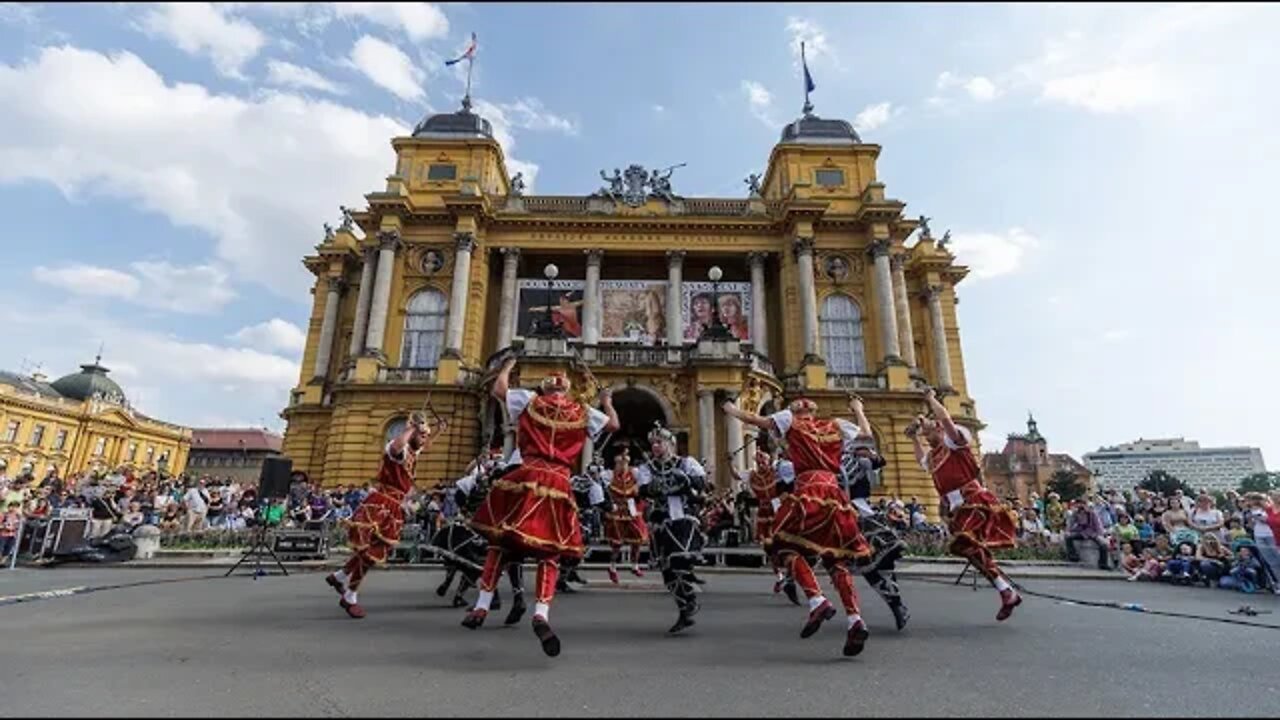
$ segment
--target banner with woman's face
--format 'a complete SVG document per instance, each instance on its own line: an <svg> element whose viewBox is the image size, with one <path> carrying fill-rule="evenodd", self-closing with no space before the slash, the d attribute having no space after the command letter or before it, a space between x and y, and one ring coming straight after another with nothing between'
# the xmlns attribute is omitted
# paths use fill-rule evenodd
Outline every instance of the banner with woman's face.
<svg viewBox="0 0 1280 720"><path fill-rule="evenodd" d="M666 281L646 280L609 280L600 282L601 294L601 339L607 341L635 342L646 345L652 345L658 340L666 337Z"/></svg>
<svg viewBox="0 0 1280 720"><path fill-rule="evenodd" d="M721 282L714 293L712 282L684 282L682 286L682 318L684 326L683 337L687 340L697 340L706 327L711 324L713 316L713 302L717 302L721 321L739 341L750 341L749 320L751 316L751 286L749 282Z"/></svg>

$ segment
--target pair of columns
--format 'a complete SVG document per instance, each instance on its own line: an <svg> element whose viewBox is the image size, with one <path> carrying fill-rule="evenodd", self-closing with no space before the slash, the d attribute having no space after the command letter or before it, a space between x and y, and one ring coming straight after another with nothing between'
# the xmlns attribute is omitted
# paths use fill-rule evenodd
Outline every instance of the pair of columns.
<svg viewBox="0 0 1280 720"><path fill-rule="evenodd" d="M716 478L720 459L717 455L716 428L715 418L718 411L717 395L724 401L736 402L737 393L730 391L717 391L707 388L701 388L697 391L699 434L699 456L706 461L706 470L710 478ZM747 470L747 459L753 454L744 449L744 428L742 422L736 418L725 415L726 452L732 455L728 458L731 474L740 474Z"/></svg>

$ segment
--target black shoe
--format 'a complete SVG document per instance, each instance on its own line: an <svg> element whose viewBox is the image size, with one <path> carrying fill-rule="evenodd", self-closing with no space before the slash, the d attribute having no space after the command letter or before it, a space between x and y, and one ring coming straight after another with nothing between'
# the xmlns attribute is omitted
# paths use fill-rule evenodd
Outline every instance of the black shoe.
<svg viewBox="0 0 1280 720"><path fill-rule="evenodd" d="M904 629L909 619L910 615L908 608L900 602L890 605L890 608L895 618L896 628L900 631Z"/></svg>
<svg viewBox="0 0 1280 720"><path fill-rule="evenodd" d="M547 621L543 619L539 616L535 616L532 623L533 629L541 644L543 650L545 654L551 657L559 656L561 649L560 641L551 629Z"/></svg>
<svg viewBox="0 0 1280 720"><path fill-rule="evenodd" d="M569 571L567 580L584 586L589 584L587 580L580 575L577 569Z"/></svg>
<svg viewBox="0 0 1280 720"><path fill-rule="evenodd" d="M523 599L523 595L516 595L512 607L504 621L504 625L513 625L519 622L525 613L527 608Z"/></svg>
<svg viewBox="0 0 1280 720"><path fill-rule="evenodd" d="M801 632L801 638L807 638L815 634L822 624L826 621L831 619L836 615L836 611L833 605L828 601L824 600L819 606L810 611L808 619Z"/></svg>
<svg viewBox="0 0 1280 720"><path fill-rule="evenodd" d="M562 579L557 581L557 592L561 593L570 594L574 594L578 591L574 589L567 583Z"/></svg>
<svg viewBox="0 0 1280 720"><path fill-rule="evenodd" d="M447 583L443 583L436 588L435 593L438 597L443 597L447 594L449 587L451 583L445 582Z"/></svg>
<svg viewBox="0 0 1280 720"><path fill-rule="evenodd" d="M858 621L854 626L847 631L846 641L843 648L843 652L844 656L849 657L855 656L861 653L869 636L869 632L866 630L865 623Z"/></svg>
<svg viewBox="0 0 1280 720"><path fill-rule="evenodd" d="M474 609L465 616L461 624L468 629L478 629L484 622L487 615L487 611L479 609Z"/></svg>
<svg viewBox="0 0 1280 720"><path fill-rule="evenodd" d="M800 606L801 604L797 591L796 583L789 579L783 584L783 590L789 601L795 605Z"/></svg>
<svg viewBox="0 0 1280 720"><path fill-rule="evenodd" d="M684 612L680 612L677 622L668 630L668 634L676 634L689 627L693 626L695 622L690 615Z"/></svg>

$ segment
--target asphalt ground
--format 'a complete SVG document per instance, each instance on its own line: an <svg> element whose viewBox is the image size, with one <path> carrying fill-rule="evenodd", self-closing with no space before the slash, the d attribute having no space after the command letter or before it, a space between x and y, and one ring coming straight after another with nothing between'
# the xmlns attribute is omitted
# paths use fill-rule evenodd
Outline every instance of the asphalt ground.
<svg viewBox="0 0 1280 720"><path fill-rule="evenodd" d="M555 599L551 620L565 647L559 658L544 657L526 621L503 628L500 611L478 632L459 627L463 613L433 594L440 572L374 572L360 595L369 617L349 620L318 572L294 572L289 576L210 578L217 570L120 570L107 567L0 572L0 639L0 692L7 716L482 716L855 716L922 715L1275 716L1280 710L1280 678L1273 670L1280 639L1280 602L1273 596L1111 581L1026 580L1027 589L1089 601L1138 602L1153 610L1192 615L1195 619L1085 606L1029 596L1010 621L997 624L995 591L915 578L901 583L913 617L906 631L896 632L886 606L858 580L872 636L861 657L842 658L843 624L839 616L809 640L798 638L806 613L773 593L766 574L709 574L696 626L673 638L664 632L675 619L674 605L651 576L612 589L600 572L588 571L589 588ZM1249 618L1227 613L1245 603L1272 613ZM38 598L27 593L85 587L79 594ZM1226 624L1223 620L1243 620L1268 627Z"/></svg>

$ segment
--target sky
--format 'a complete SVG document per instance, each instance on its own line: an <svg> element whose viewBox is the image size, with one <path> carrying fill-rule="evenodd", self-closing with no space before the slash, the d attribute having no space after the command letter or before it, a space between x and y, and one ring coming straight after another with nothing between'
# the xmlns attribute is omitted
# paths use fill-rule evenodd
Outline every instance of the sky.
<svg viewBox="0 0 1280 720"><path fill-rule="evenodd" d="M677 195L742 197L746 174L762 171L782 126L798 116L803 100L798 43L805 40L817 115L851 120L865 141L882 145L878 176L911 216L929 214L936 235L950 228L954 253L972 272L957 290L967 378L992 451L1033 412L1053 452L1081 453L1142 437L1187 437L1208 446L1259 446L1273 469L1280 461L1271 372L1280 364L1278 249L1265 228L1280 152L1278 93L1280 8L1272 5L544 4L307 3L0 4L0 212L5 218L5 301L0 304L0 368L62 376L98 353L141 412L194 426L247 425L284 429L278 414L298 376L312 280L301 264L345 205L358 206L395 168L390 141L430 113L455 110L463 91L465 65L443 66L478 34L472 96L533 193L586 195L598 188L600 168L686 164L672 179Z"/></svg>

